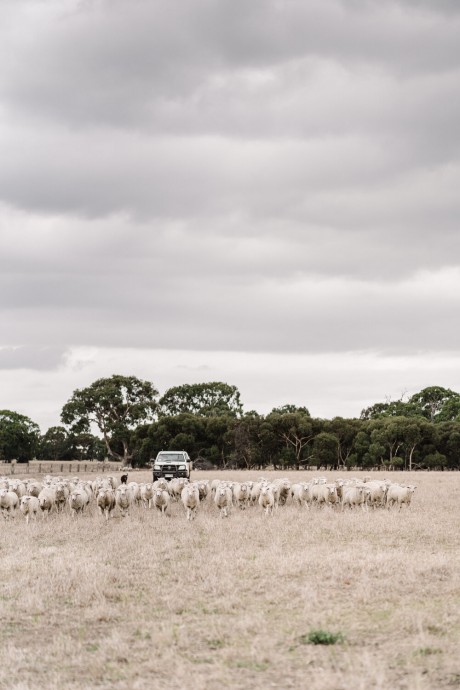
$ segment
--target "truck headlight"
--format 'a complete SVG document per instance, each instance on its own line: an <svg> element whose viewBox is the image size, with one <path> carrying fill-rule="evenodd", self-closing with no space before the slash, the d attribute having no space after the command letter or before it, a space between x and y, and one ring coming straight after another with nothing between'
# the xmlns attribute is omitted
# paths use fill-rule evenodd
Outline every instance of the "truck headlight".
<svg viewBox="0 0 460 690"><path fill-rule="evenodd" d="M161 466L157 464L155 464L153 469L156 470L160 470L161 468Z"/></svg>
<svg viewBox="0 0 460 690"><path fill-rule="evenodd" d="M185 470L186 468L186 466L184 465L180 465L179 468L179 470Z"/></svg>

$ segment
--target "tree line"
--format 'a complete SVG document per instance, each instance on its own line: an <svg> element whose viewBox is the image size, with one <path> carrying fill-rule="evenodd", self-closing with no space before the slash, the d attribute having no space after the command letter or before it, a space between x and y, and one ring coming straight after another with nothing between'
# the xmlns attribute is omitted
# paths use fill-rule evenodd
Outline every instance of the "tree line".
<svg viewBox="0 0 460 690"><path fill-rule="evenodd" d="M96 381L86 388L76 390L61 411L61 425L51 427L42 435L37 424L25 416L10 410L0 410L0 459L25 462L33 458L49 460L120 460L125 464L144 466L162 449L185 449L200 467L263 469L267 467L297 469L313 467L328 469L460 469L460 394L438 386L426 388L407 399L377 403L363 410L359 418L342 418L324 419L312 417L306 407L284 405L263 416L255 411L244 412L237 387L221 382L187 384L171 388L161 397L153 384L131 376L114 375Z"/></svg>

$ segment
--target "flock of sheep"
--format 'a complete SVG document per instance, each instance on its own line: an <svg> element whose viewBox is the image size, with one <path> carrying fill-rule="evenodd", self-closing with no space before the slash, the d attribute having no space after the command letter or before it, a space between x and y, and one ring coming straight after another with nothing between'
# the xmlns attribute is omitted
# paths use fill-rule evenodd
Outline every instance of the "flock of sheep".
<svg viewBox="0 0 460 690"><path fill-rule="evenodd" d="M116 511L125 517L133 506L142 506L146 509L156 509L164 515L170 514L171 502L182 502L187 520L193 520L202 502L213 502L222 517L227 517L232 509L237 508L243 510L251 506L258 506L267 514L273 514L279 507L291 502L300 508L315 506L344 510L360 508L364 510L396 506L401 510L403 504L409 506L416 486L393 483L389 480L374 480L369 477L358 479L341 479L328 483L326 477L317 477L308 482L293 483L289 480L280 478L273 481L262 478L256 481L239 482L217 479L190 482L186 479L158 480L153 483L127 482L123 475L124 484L116 476L98 477L90 481L82 481L77 478L71 480L47 475L42 481L0 478L0 508L5 519L15 518L18 508L28 522L41 514L46 518L51 512L62 513L67 510L73 515L86 512L93 504L107 521Z"/></svg>

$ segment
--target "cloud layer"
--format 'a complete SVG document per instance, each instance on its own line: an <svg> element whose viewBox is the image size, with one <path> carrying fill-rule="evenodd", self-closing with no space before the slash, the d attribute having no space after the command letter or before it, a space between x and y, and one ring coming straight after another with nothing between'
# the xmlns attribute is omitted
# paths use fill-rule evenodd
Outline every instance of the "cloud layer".
<svg viewBox="0 0 460 690"><path fill-rule="evenodd" d="M270 2L105 0L9 0L0 7L1 76L0 81L0 314L4 327L0 344L0 369L22 371L55 369L71 381L69 353L81 347L130 349L203 352L203 367L211 353L266 353L273 357L318 356L371 358L422 357L458 356L456 318L460 293L459 240L460 5L453 1L401 0L382 4L372 0L274 0ZM367 393L371 402L390 392L374 382ZM2 407L9 407L10 384L4 383ZM313 386L304 402L308 407L319 391Z"/></svg>

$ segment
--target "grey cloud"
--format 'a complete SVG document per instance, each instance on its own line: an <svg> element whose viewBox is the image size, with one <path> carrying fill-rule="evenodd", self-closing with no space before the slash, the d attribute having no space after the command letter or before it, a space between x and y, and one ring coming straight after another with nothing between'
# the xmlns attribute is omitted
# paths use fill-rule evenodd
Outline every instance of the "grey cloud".
<svg viewBox="0 0 460 690"><path fill-rule="evenodd" d="M11 324L8 336L13 342L39 342L45 323L47 340L63 348L66 344L83 345L191 349L302 352L361 350L412 352L420 350L457 348L456 323L452 316L459 309L459 269L420 273L410 278L403 261L410 255L411 249L400 260L400 278L389 283L373 279L344 279L338 269L330 276L313 271L307 246L296 247L282 246L277 254L275 245L270 256L264 243L252 243L252 249L266 252L259 265L250 262L244 241L240 247L220 241L206 250L205 241L197 247L180 234L157 247L146 238L138 246L138 261L131 255L103 265L99 274L96 267L102 256L96 257L91 270L75 281L71 275L72 263L67 260L67 270L49 282L37 272L33 278L22 275L19 284L12 274L1 277L1 294L16 294L15 300L2 308L2 321ZM383 255L374 257L373 271L384 270L398 260L397 250L386 247ZM353 249L359 257L361 248L358 242ZM326 241L321 253L324 257L328 249ZM143 258L140 248L150 254ZM76 257L75 269L82 257ZM337 248L329 249L338 256Z"/></svg>
<svg viewBox="0 0 460 690"><path fill-rule="evenodd" d="M51 371L56 369L63 365L66 352L66 347L32 345L24 346L25 345L15 347L9 346L0 347L0 370L12 370L21 369ZM27 337L33 341L34 337L29 333ZM34 327L39 326L35 322Z"/></svg>
<svg viewBox="0 0 460 690"><path fill-rule="evenodd" d="M6 54L0 86L5 104L13 108L76 124L110 124L147 129L152 121L158 126L156 112L168 104L173 108L178 102L196 97L212 75L217 79L249 69L270 70L279 65L306 58L320 59L354 65L364 62L400 74L449 70L458 66L459 21L452 5L443 3L436 12L432 4L427 18L428 4L356 2L349 5L334 0L251 2L197 0L185 3L178 0L151 3L138 0L131 2L82 3L79 11L71 12L61 3L43 4L39 15L33 3L8 3L4 11L11 17L3 36Z"/></svg>
<svg viewBox="0 0 460 690"><path fill-rule="evenodd" d="M385 205L388 195L370 197L365 213L361 209L360 228L353 228L352 220L358 218L353 206L365 205L365 200L351 199L351 208L343 203L335 212L344 216L341 226L306 225L296 220L241 217L226 221L213 218L185 223L163 220L136 225L128 219L113 217L91 221L39 218L42 227L31 227L27 233L22 227L24 214L8 213L0 237L0 303L13 319L13 309L23 309L33 305L40 310L64 309L67 318L78 320L81 331L85 334L84 313L100 312L121 320L123 311L137 310L147 314L163 305L164 311L176 312L183 300L198 300L209 291L208 285L222 286L222 308L238 294L245 301L244 293L234 291L244 288L249 301L260 284L268 281L278 288L294 280L349 278L359 281L390 283L410 278L423 268L434 271L456 265L460 247L460 238L454 223L456 210L452 208L452 229L438 228L435 238L429 224L436 222L436 216L421 223L432 205L441 206L449 204L449 195L436 199L436 189L429 199L430 179L425 184L425 198L418 208L418 217L402 216L403 204L392 211L401 224L393 227ZM362 220L376 218L374 231L367 230ZM451 196L457 195L453 185Z"/></svg>
<svg viewBox="0 0 460 690"><path fill-rule="evenodd" d="M8 343L23 343L27 349L2 350L6 362L34 361L34 352L50 365L59 362L66 345L297 352L450 350L457 348L454 314L458 309L459 214L460 14L452 3L317 0L313 2L145 2L7 2L7 22L0 22L4 59L0 87L0 309ZM40 349L45 341L54 344L49 352Z"/></svg>
<svg viewBox="0 0 460 690"><path fill-rule="evenodd" d="M443 161L423 161L423 155L405 148L406 142L385 148L385 142L357 136L306 141L269 141L233 142L219 137L175 138L139 140L127 134L119 137L106 133L75 137L62 133L46 133L22 137L13 131L6 131L3 137L4 158L0 163L0 190L4 201L17 207L45 213L69 213L92 217L124 212L137 219L154 218L173 218L187 222L192 218L221 217L239 213L257 217L283 217L327 225L342 224L342 212L334 219L337 194L347 195L349 200L358 194L363 200L369 192L382 195L382 190L402 189L424 167L442 165ZM455 167L446 170L448 178L459 174ZM365 206L355 206L355 215L359 218ZM318 209L313 216L308 216L308 204ZM368 217L365 224L370 228L376 219ZM326 214L320 211L321 199L325 200ZM450 156L455 155L456 142L452 142ZM416 204L411 210L417 215ZM450 157L445 163L454 163Z"/></svg>

